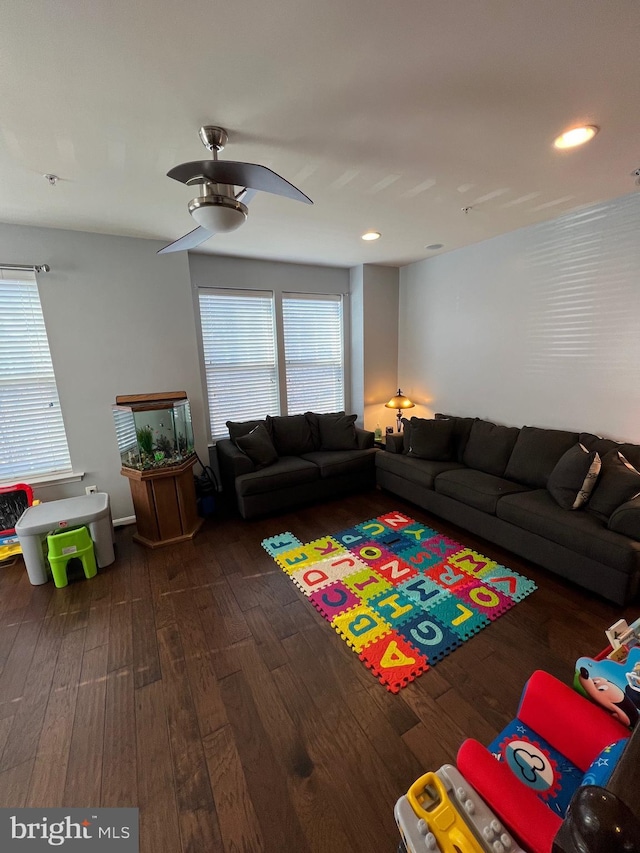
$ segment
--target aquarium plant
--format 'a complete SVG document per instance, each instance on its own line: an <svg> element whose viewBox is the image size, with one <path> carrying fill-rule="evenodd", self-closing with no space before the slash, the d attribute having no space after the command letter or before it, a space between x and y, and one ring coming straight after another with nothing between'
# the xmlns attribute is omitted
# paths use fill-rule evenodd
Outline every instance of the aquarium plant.
<svg viewBox="0 0 640 853"><path fill-rule="evenodd" d="M150 426L147 426L136 429L136 435L140 448L147 454L151 455L153 451L153 432Z"/></svg>

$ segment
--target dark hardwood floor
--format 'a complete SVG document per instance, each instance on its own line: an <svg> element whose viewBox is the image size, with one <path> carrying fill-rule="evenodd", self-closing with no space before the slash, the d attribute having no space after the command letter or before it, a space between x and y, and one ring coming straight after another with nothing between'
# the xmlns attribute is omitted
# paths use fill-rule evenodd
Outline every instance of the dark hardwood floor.
<svg viewBox="0 0 640 853"><path fill-rule="evenodd" d="M533 669L542 668L570 683L576 658L605 646L604 629L620 616L637 617L633 608L624 612L390 495L372 492L256 522L224 517L212 517L192 543L151 551L132 543L133 527L117 530L117 562L90 581L79 580L63 590L30 586L22 562L0 569L0 806L139 806L142 853L209 853L213 851L328 851L395 851L399 839L393 817L393 803L423 771L454 761L457 748L466 735L487 742L514 716L522 686ZM540 589L395 696L386 691L262 549L262 538L289 530L306 542L391 509L401 510L537 581Z"/></svg>

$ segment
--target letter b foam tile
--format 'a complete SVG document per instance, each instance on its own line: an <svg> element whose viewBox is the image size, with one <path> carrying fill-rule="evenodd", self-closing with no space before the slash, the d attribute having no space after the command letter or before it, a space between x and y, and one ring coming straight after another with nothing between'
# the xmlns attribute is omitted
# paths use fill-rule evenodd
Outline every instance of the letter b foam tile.
<svg viewBox="0 0 640 853"><path fill-rule="evenodd" d="M335 629L343 638L347 644L359 653L372 642L390 632L390 627L377 613L365 605L361 605L335 617L331 623Z"/></svg>
<svg viewBox="0 0 640 853"><path fill-rule="evenodd" d="M395 694L410 682L429 668L426 658L418 652L402 637L394 631L368 645L359 655L360 659L389 691Z"/></svg>

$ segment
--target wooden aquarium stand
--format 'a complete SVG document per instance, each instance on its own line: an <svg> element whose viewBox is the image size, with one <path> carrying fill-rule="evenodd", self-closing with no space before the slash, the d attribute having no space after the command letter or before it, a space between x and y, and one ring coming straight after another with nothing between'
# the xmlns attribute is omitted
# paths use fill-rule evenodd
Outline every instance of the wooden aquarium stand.
<svg viewBox="0 0 640 853"><path fill-rule="evenodd" d="M195 454L179 465L163 468L142 471L125 467L121 467L121 474L129 479L132 498L136 517L137 531L132 538L137 542L147 547L156 548L192 539L201 527L204 520L197 515L196 496L192 469L197 461Z"/></svg>

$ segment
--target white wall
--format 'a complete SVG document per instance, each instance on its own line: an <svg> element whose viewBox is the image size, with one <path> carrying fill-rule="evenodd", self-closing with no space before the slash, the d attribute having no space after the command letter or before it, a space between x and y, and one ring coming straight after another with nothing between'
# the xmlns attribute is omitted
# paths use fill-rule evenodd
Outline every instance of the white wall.
<svg viewBox="0 0 640 853"><path fill-rule="evenodd" d="M621 439L640 442L640 192L403 268L400 272L399 371L405 394L421 404L410 413L424 416L439 411L482 417L517 426L524 424L591 431Z"/></svg>
<svg viewBox="0 0 640 853"><path fill-rule="evenodd" d="M183 253L157 257L155 253L162 244L155 241L23 226L0 225L0 262L21 264L48 263L52 272L37 277L73 468L86 473L85 481L35 489L36 497L47 500L84 494L85 485L94 484L110 494L114 518L128 517L133 513L128 480L121 475L111 407L117 394L186 390L191 403L198 453L206 453L203 407L187 256Z"/></svg>
<svg viewBox="0 0 640 853"><path fill-rule="evenodd" d="M398 335L399 269L368 264L363 266L364 380L364 427L373 430L378 422L384 432L386 426L396 426L396 411L385 408L384 404L395 394L402 379L398 380Z"/></svg>

